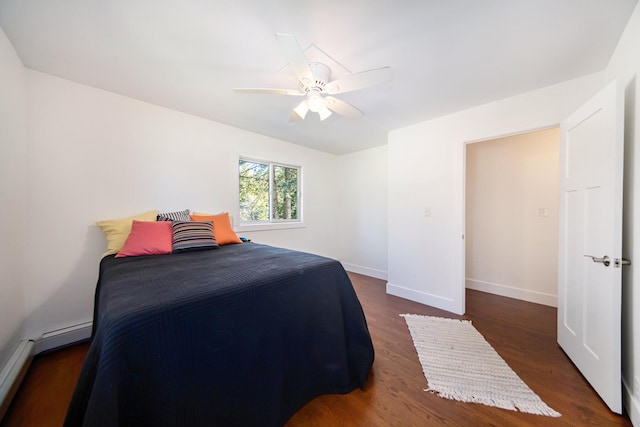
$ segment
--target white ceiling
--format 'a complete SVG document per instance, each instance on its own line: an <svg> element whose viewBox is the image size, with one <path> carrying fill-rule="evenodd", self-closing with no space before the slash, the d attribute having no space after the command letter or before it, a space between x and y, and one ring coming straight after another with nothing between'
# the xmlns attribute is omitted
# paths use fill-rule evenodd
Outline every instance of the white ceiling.
<svg viewBox="0 0 640 427"><path fill-rule="evenodd" d="M332 153L341 154L386 144L388 131L453 112L596 72L604 69L638 0L326 0L322 1L284 0L0 0L0 23L23 62L29 68L255 132ZM311 57L322 50L352 73L390 65L393 69L394 81L364 90L336 96L366 113L363 120L353 121L334 114L323 123L312 113L303 121L289 123L288 118L300 99L288 96L236 94L233 87L254 87L297 88L297 83L273 36L277 32L293 34ZM334 78L347 73L336 66Z"/></svg>

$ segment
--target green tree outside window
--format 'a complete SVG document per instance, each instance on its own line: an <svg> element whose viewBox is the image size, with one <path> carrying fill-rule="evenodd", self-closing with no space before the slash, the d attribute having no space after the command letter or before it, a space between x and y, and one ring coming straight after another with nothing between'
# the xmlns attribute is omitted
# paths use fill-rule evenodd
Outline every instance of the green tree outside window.
<svg viewBox="0 0 640 427"><path fill-rule="evenodd" d="M240 222L262 222L299 221L300 181L300 167L286 166L273 163L252 161L240 159L239 164L239 188Z"/></svg>

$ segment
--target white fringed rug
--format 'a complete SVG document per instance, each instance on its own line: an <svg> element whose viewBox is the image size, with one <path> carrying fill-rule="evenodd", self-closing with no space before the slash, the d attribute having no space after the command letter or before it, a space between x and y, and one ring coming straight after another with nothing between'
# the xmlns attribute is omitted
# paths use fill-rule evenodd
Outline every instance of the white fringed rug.
<svg viewBox="0 0 640 427"><path fill-rule="evenodd" d="M472 402L532 414L560 417L562 415L549 407L524 383L473 326L470 321L409 314L400 314L405 318L428 383L427 391L435 392L441 397L464 402Z"/></svg>

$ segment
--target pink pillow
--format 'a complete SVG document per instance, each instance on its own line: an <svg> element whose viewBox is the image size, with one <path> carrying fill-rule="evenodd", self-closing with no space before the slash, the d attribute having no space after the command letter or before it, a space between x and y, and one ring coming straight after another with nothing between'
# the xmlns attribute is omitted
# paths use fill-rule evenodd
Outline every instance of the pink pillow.
<svg viewBox="0 0 640 427"><path fill-rule="evenodd" d="M173 234L171 221L141 221L133 220L131 231L123 247L116 256L116 258L120 257L150 255L161 254L170 254L172 250Z"/></svg>

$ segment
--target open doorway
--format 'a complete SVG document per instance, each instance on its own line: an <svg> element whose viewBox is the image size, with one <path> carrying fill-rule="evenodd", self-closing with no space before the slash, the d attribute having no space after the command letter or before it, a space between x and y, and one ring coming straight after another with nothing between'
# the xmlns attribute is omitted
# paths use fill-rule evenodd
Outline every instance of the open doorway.
<svg viewBox="0 0 640 427"><path fill-rule="evenodd" d="M465 284L467 288L557 307L559 156L560 135L558 127L544 130L515 135L466 145L465 235Z"/></svg>

